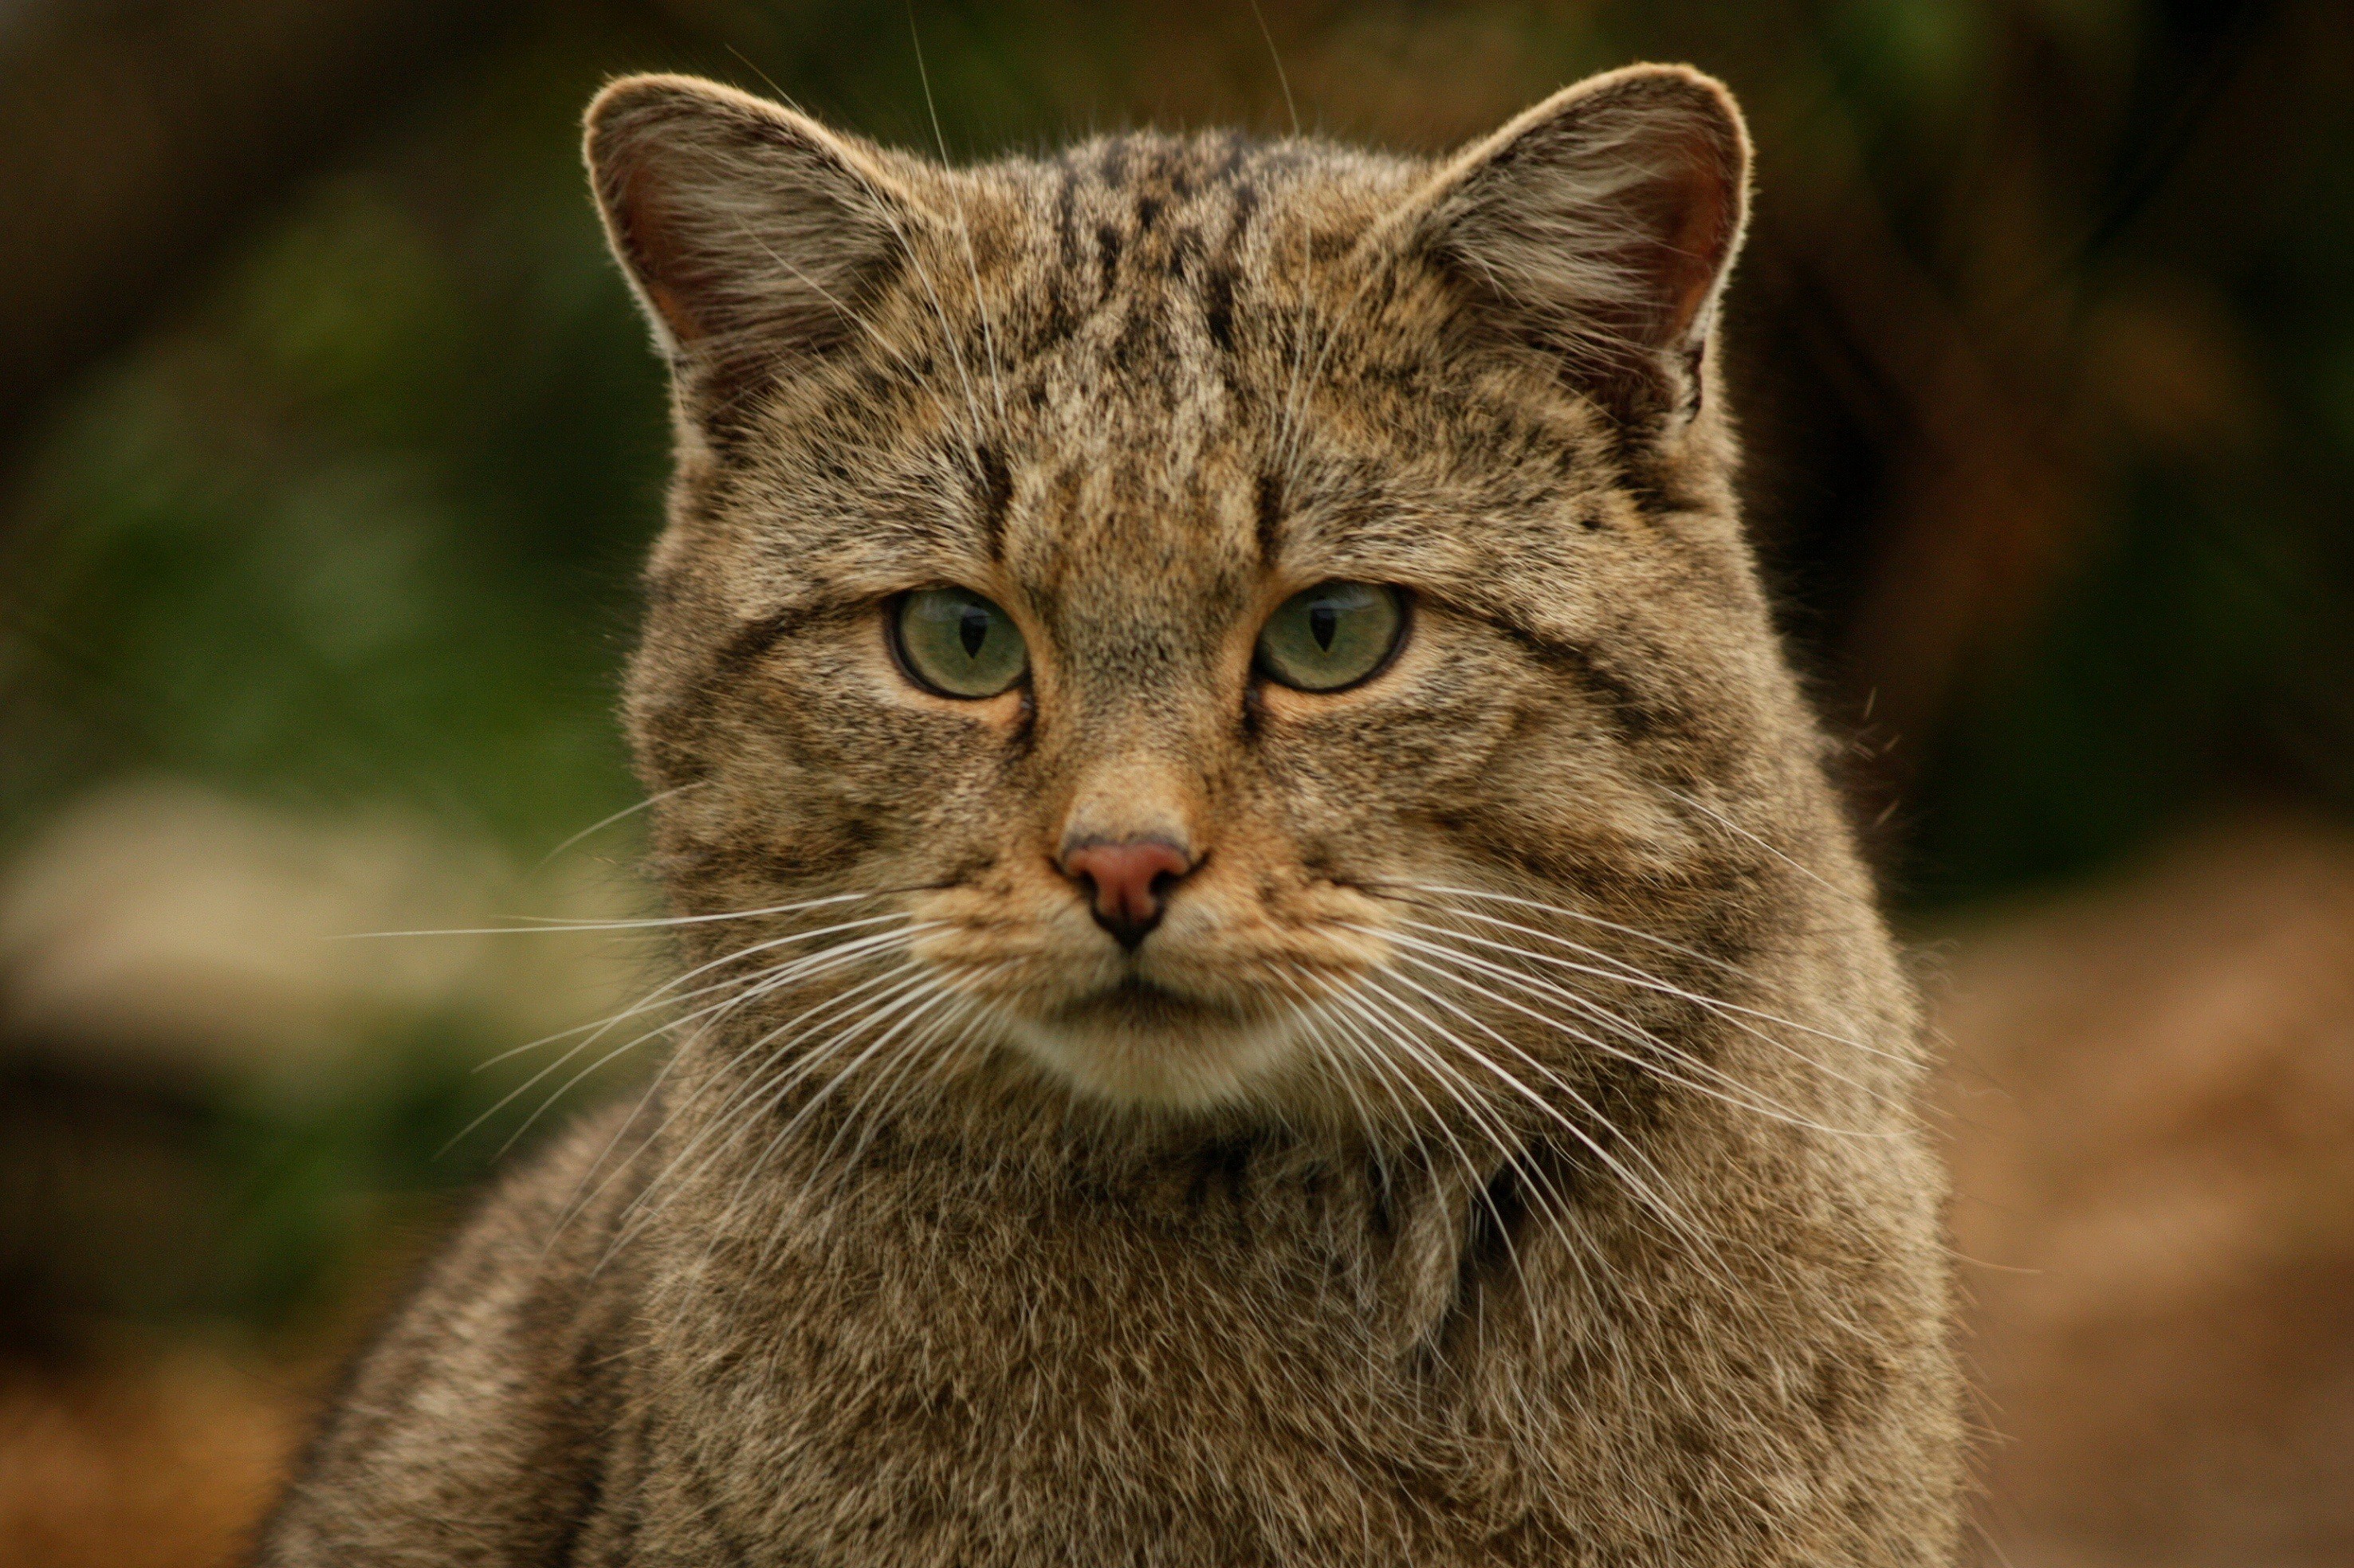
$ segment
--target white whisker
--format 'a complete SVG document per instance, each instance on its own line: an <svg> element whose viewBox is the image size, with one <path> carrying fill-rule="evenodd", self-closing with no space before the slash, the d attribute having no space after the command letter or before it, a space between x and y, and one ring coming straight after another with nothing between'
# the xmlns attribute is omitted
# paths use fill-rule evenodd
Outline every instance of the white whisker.
<svg viewBox="0 0 2354 1568"><path fill-rule="evenodd" d="M631 920L572 920L551 917L516 917L525 923L495 927L399 930L335 934L323 939L334 940L406 938L573 934L603 931L661 929L783 915L836 904L890 895L907 889L888 889L880 891L837 895L786 905L700 916L660 917Z"/></svg>
<svg viewBox="0 0 2354 1568"><path fill-rule="evenodd" d="M984 352L988 355L993 396L1001 429L1007 421L1002 376L987 302L978 272L977 260L961 188L955 196L957 220L970 278L976 311L981 320ZM957 178L952 170L912 7L908 14L909 28L922 88L943 171L949 171L952 185Z"/></svg>
<svg viewBox="0 0 2354 1568"><path fill-rule="evenodd" d="M1463 1054L1494 1075L1504 1085L1564 1129L1620 1179L1635 1195L1679 1234L1714 1258L1712 1245L1668 1201L1619 1161L1594 1135L1498 1064L1452 1033L1408 1007ZM1632 1155L1649 1166L1652 1162L1614 1128L1606 1117L1572 1087L1500 1034L1472 1018L1472 1022L1540 1070L1586 1115L1627 1146Z"/></svg>
<svg viewBox="0 0 2354 1568"><path fill-rule="evenodd" d="M930 923L918 923L911 927L859 938L723 985L703 989L701 994L718 990L735 990L737 994L664 1023L606 1052L554 1092L507 1139L499 1151L503 1154L569 1090L588 1076L637 1045L701 1019L742 1008L763 995L865 956L867 952L908 938ZM593 1045L605 1031L601 1027L504 1095L444 1147L443 1153L521 1095Z"/></svg>
<svg viewBox="0 0 2354 1568"><path fill-rule="evenodd" d="M1663 793L1707 817L1727 831L1750 842L1789 867L1834 894L1842 891L1814 871L1755 833L1739 825L1695 799L1663 784L1655 786Z"/></svg>
<svg viewBox="0 0 2354 1568"><path fill-rule="evenodd" d="M479 1072L529 1051L583 1032L591 1032L589 1044L620 1022L716 993L755 984L778 972L775 969L729 979L665 998L665 992L707 972L778 948L889 921L907 919L906 916L894 914L842 923L748 945L687 970L659 986L628 1008L597 1022L578 1024L496 1054L477 1065L473 1071ZM642 1039L677 1026L702 1014L698 1012L672 1019ZM907 934L931 927L937 922L922 922L907 927Z"/></svg>
<svg viewBox="0 0 2354 1568"><path fill-rule="evenodd" d="M609 827L684 792L702 787L708 780L696 780L653 794L632 805L616 811L565 839L547 853L533 868L535 872L543 870L568 849Z"/></svg>
<svg viewBox="0 0 2354 1568"><path fill-rule="evenodd" d="M1538 928L1468 910L1447 910L1457 916L1526 935L1579 954L1610 968L1598 969L1451 928L1408 921L1401 923L1454 937L1523 957L1543 964L1677 998L1721 1013L1734 1014L1783 1026L1847 1047L1895 1061L1903 1059L1844 1035L1678 986L1622 958ZM1787 1051L1787 1044L1757 1034ZM1800 1058L1819 1066L1811 1057Z"/></svg>
<svg viewBox="0 0 2354 1568"><path fill-rule="evenodd" d="M840 968L875 956L912 935L912 930L878 933L777 967L749 980L753 988L723 1005L726 1008L741 1007L789 983L801 983ZM583 1174L556 1228L557 1233L626 1169L617 1166L600 1181L596 1174L619 1140L620 1133ZM690 1091L684 1101L667 1107L653 1136L657 1137L721 1077L716 1075ZM684 1046L674 1050L648 1085L639 1110L652 1101L684 1057ZM688 1042L704 1037L726 1012L722 1012L696 1030ZM772 1033L736 1054L738 1062L776 1035ZM779 1028L790 1028L828 1004L822 1001ZM734 1090L723 1097L723 1105L733 1102Z"/></svg>
<svg viewBox="0 0 2354 1568"><path fill-rule="evenodd" d="M1366 1020L1388 1042L1429 1071L1435 1081L1464 1112L1473 1129L1490 1141L1501 1163L1517 1169L1526 1144L1484 1117L1469 1095L1447 1081L1442 1064L1433 1054L1422 1049L1398 1025L1397 1021L1373 1005L1362 991L1341 993L1334 999ZM1476 1162L1448 1123L1413 1082L1402 1076L1402 1081L1424 1104L1433 1122L1453 1149L1474 1194L1487 1209L1516 1271L1520 1273L1520 1263L1508 1224L1495 1204L1491 1188L1495 1174ZM1382 1060L1380 1052L1368 1036L1359 1036L1367 1042L1369 1063Z"/></svg>
<svg viewBox="0 0 2354 1568"><path fill-rule="evenodd" d="M779 1069L765 1075L757 1070L745 1079L726 1086L719 1104L705 1123L616 1215L615 1236L606 1251L608 1258L634 1234L648 1213L638 1214L706 1139L741 1114L744 1107L763 1103L771 1086L789 1086L792 1070L809 1058L787 1057ZM789 1046L812 1031L828 1015L857 1002L862 994L913 972L916 979L903 981L886 995L896 995L923 981L923 964L912 959L878 973L815 1004L731 1054L730 1065L739 1065L799 1026L802 1032L785 1043ZM665 1114L664 1126L676 1119L715 1085L726 1085L725 1072L715 1072ZM837 1033L822 1050L832 1048L844 1037Z"/></svg>
<svg viewBox="0 0 2354 1568"><path fill-rule="evenodd" d="M1638 1067L1659 1078L1754 1114L1835 1136L1885 1138L1895 1134L1837 1128L1820 1124L1781 1107L1755 1102L1753 1088L1720 1070L1595 1006L1590 1000L1496 964L1431 943L1392 934L1394 940L1416 951L1405 956L1408 961L1502 1006L1535 1020L1581 1044ZM1734 1094L1715 1089L1610 1044L1553 1015L1490 990L1417 955L1426 951L1464 969L1484 974L1533 994L1553 997L1594 1012L1603 1020L1674 1060L1731 1086Z"/></svg>
<svg viewBox="0 0 2354 1568"><path fill-rule="evenodd" d="M1433 885L1411 885L1431 893L1494 899L1585 922L1632 937L1713 967L1761 987L1766 982L1749 971L1723 959L1643 931L1582 913L1519 897ZM1905 1058L1850 1037L1772 1013L1700 993L1685 991L1676 993L1706 1006L1799 1031L1833 1043L1904 1065ZM1668 984L1628 960L1542 929L1458 908L1449 913L1525 934L1623 969L1632 978L1658 988Z"/></svg>

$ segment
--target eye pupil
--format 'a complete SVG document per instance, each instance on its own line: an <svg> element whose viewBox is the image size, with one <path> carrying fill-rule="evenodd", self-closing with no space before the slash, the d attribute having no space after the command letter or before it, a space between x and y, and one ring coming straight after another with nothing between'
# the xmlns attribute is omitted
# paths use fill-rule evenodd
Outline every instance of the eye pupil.
<svg viewBox="0 0 2354 1568"><path fill-rule="evenodd" d="M989 612L977 605L967 605L960 617L959 640L968 658L977 657L987 638L990 627Z"/></svg>
<svg viewBox="0 0 2354 1568"><path fill-rule="evenodd" d="M1319 648L1330 652L1339 626L1339 610L1328 604L1318 604L1310 609L1308 615L1309 629Z"/></svg>

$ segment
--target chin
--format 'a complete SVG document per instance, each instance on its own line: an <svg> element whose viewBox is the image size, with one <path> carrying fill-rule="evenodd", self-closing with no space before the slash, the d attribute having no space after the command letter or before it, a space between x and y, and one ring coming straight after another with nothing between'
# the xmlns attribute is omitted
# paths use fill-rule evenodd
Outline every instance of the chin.
<svg viewBox="0 0 2354 1568"><path fill-rule="evenodd" d="M1114 1105L1176 1111L1208 1111L1262 1097L1299 1057L1299 1022L1288 1011L1246 1014L1192 1000L1140 980L1131 980L1044 1015L1018 1021L1013 1033L1019 1047L1087 1097Z"/></svg>

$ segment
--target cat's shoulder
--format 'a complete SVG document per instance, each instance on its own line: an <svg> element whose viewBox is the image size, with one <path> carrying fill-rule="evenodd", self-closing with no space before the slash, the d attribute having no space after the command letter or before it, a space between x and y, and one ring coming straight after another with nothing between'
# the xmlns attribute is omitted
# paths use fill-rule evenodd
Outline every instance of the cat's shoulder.
<svg viewBox="0 0 2354 1568"><path fill-rule="evenodd" d="M479 1560L528 1560L536 1544L574 1526L600 1486L614 1428L628 1401L626 1369L641 1331L641 1277L624 1240L630 1205L642 1187L643 1144L623 1106L582 1119L510 1168L461 1217L349 1371L268 1535L265 1565L338 1562L405 1521L431 1517L451 1542Z"/></svg>

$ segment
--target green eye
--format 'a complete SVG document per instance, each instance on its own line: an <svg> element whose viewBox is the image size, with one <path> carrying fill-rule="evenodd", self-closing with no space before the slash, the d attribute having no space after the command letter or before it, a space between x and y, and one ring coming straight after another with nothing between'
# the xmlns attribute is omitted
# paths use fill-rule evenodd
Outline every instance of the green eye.
<svg viewBox="0 0 2354 1568"><path fill-rule="evenodd" d="M1380 585L1331 580L1294 596L1276 610L1260 634L1257 650L1259 666L1272 679L1299 689L1321 692L1338 690L1365 679L1382 666L1397 644L1405 625L1404 605L1398 590Z"/></svg>
<svg viewBox="0 0 2354 1568"><path fill-rule="evenodd" d="M1021 633L1004 611L990 600L962 588L944 588L909 592L899 600L892 620L897 649L904 666L918 683L943 695L975 699L997 695L1013 686L1027 671L1026 648Z"/></svg>

